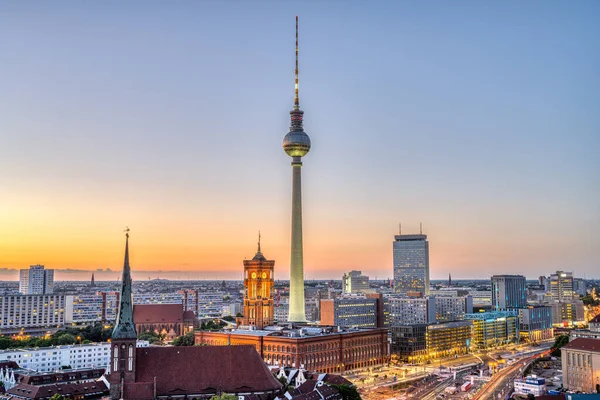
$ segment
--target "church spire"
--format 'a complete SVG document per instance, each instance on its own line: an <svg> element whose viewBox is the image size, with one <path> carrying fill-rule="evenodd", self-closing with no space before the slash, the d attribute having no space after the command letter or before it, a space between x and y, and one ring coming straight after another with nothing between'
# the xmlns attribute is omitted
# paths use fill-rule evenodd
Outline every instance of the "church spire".
<svg viewBox="0 0 600 400"><path fill-rule="evenodd" d="M117 319L112 336L113 339L133 339L138 338L133 320L132 284L132 282L129 261L129 250L128 246L129 232L129 228L125 229L126 235L126 240L124 264L121 282L120 301Z"/></svg>

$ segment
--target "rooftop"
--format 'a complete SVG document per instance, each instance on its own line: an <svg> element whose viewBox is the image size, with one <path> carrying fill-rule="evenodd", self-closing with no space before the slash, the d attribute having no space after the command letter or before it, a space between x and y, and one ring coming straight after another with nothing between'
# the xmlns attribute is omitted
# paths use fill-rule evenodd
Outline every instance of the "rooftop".
<svg viewBox="0 0 600 400"><path fill-rule="evenodd" d="M600 339L584 338L576 338L563 347L563 349L578 350L589 351L597 353L600 353Z"/></svg>

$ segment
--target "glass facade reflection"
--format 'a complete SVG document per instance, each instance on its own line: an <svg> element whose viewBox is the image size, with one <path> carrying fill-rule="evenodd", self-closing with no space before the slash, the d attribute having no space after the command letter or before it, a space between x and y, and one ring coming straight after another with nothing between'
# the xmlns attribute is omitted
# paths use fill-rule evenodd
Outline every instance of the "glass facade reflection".
<svg viewBox="0 0 600 400"><path fill-rule="evenodd" d="M410 292L419 292L423 295L429 295L429 247L426 235L419 234L417 235L396 235L393 245L394 279L394 289L396 293L407 294Z"/></svg>

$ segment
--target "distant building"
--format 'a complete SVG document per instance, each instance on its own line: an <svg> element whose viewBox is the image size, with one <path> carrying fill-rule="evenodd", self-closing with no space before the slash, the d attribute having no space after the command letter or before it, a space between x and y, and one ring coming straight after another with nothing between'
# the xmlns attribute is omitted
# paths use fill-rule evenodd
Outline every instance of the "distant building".
<svg viewBox="0 0 600 400"><path fill-rule="evenodd" d="M43 265L33 265L28 269L20 269L19 293L26 295L37 295L52 294L54 285L54 270L50 269L45 269Z"/></svg>
<svg viewBox="0 0 600 400"><path fill-rule="evenodd" d="M505 345L519 342L519 318L517 313L513 311L495 311L481 313L465 314L464 319L473 321L473 337L472 346L478 349L491 349Z"/></svg>
<svg viewBox="0 0 600 400"><path fill-rule="evenodd" d="M561 348L562 371L563 375L562 383L565 389L590 393L595 393L600 387L600 340L584 338L577 338Z"/></svg>
<svg viewBox="0 0 600 400"><path fill-rule="evenodd" d="M467 293L472 297L473 307L491 308L492 304L492 292L484 290L471 290Z"/></svg>
<svg viewBox="0 0 600 400"><path fill-rule="evenodd" d="M576 338L583 338L600 339L600 314L597 314L593 319L589 321L589 329L572 329L570 332L570 339L572 340Z"/></svg>
<svg viewBox="0 0 600 400"><path fill-rule="evenodd" d="M435 298L426 297L416 298L389 296L387 299L389 306L389 326L436 323L436 302Z"/></svg>
<svg viewBox="0 0 600 400"><path fill-rule="evenodd" d="M574 293L575 295L584 296L587 294L587 285L585 280L580 278L574 278L573 282L574 288L573 287Z"/></svg>
<svg viewBox="0 0 600 400"><path fill-rule="evenodd" d="M27 333L45 333L48 329L61 327L65 321L65 295L11 295L0 297L0 333L5 334L13 334L18 333L23 330Z"/></svg>
<svg viewBox="0 0 600 400"><path fill-rule="evenodd" d="M524 276L520 275L495 275L491 277L492 289L492 308L497 311L515 309L527 306L527 299L526 280Z"/></svg>
<svg viewBox="0 0 600 400"><path fill-rule="evenodd" d="M398 294L406 294L410 292L417 292L424 296L429 295L430 286L429 267L429 244L427 240L427 236L422 234L415 235L396 235L393 245L394 290Z"/></svg>
<svg viewBox="0 0 600 400"><path fill-rule="evenodd" d="M91 324L103 321L106 307L103 296L96 293L86 293L88 294L67 295L65 298L65 323L78 325L81 324Z"/></svg>
<svg viewBox="0 0 600 400"><path fill-rule="evenodd" d="M0 361L15 361L20 367L41 372L50 372L61 369L64 365L75 369L88 368L107 368L110 358L110 343L93 343L91 344L81 344L34 348L14 349L0 350Z"/></svg>
<svg viewBox="0 0 600 400"><path fill-rule="evenodd" d="M552 307L548 306L529 306L529 307L519 309L519 320L520 338L525 341L536 343L544 340L553 338L554 334L553 330L552 315Z"/></svg>
<svg viewBox="0 0 600 400"><path fill-rule="evenodd" d="M555 274L551 274L549 281L549 292L551 300L558 301L571 301L574 297L574 281L572 272L557 271Z"/></svg>
<svg viewBox="0 0 600 400"><path fill-rule="evenodd" d="M471 296L450 296L440 297L436 296L435 301L436 321L440 322L457 321L463 319L464 314L469 313L473 313L473 301Z"/></svg>
<svg viewBox="0 0 600 400"><path fill-rule="evenodd" d="M584 303L580 300L570 300L568 301L559 301L551 302L553 323L554 327L562 326L585 325L585 308Z"/></svg>
<svg viewBox="0 0 600 400"><path fill-rule="evenodd" d="M378 316L383 308L380 304L383 300L383 296L372 297L368 297L364 295L345 295L332 299L325 299L321 300L320 315L320 321L321 325L325 325L360 328L373 328L385 326L385 316Z"/></svg>
<svg viewBox="0 0 600 400"><path fill-rule="evenodd" d="M428 361L427 342L427 324L408 324L404 325L397 325L389 327L392 341L392 353L396 355L399 361L406 363L420 363Z"/></svg>
<svg viewBox="0 0 600 400"><path fill-rule="evenodd" d="M349 294L362 292L363 293L369 290L369 277L362 275L361 271L353 270L342 276L342 286L343 292Z"/></svg>
<svg viewBox="0 0 600 400"><path fill-rule="evenodd" d="M144 305L134 305L133 310L133 320L138 334L146 332L153 332L160 335L164 335L167 340L172 340L177 337L193 331L196 325L196 317L192 311L184 311L182 305L178 304L146 304Z"/></svg>

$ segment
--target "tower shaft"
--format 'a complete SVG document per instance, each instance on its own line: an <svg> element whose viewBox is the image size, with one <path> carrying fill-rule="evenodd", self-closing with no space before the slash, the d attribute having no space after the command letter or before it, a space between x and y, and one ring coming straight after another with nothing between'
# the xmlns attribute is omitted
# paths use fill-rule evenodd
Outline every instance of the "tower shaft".
<svg viewBox="0 0 600 400"><path fill-rule="evenodd" d="M304 278L303 265L303 244L302 219L301 171L302 163L300 157L293 157L292 166L293 173L292 192L292 225L291 248L290 281L289 312L288 320L292 322L306 322L305 309Z"/></svg>

